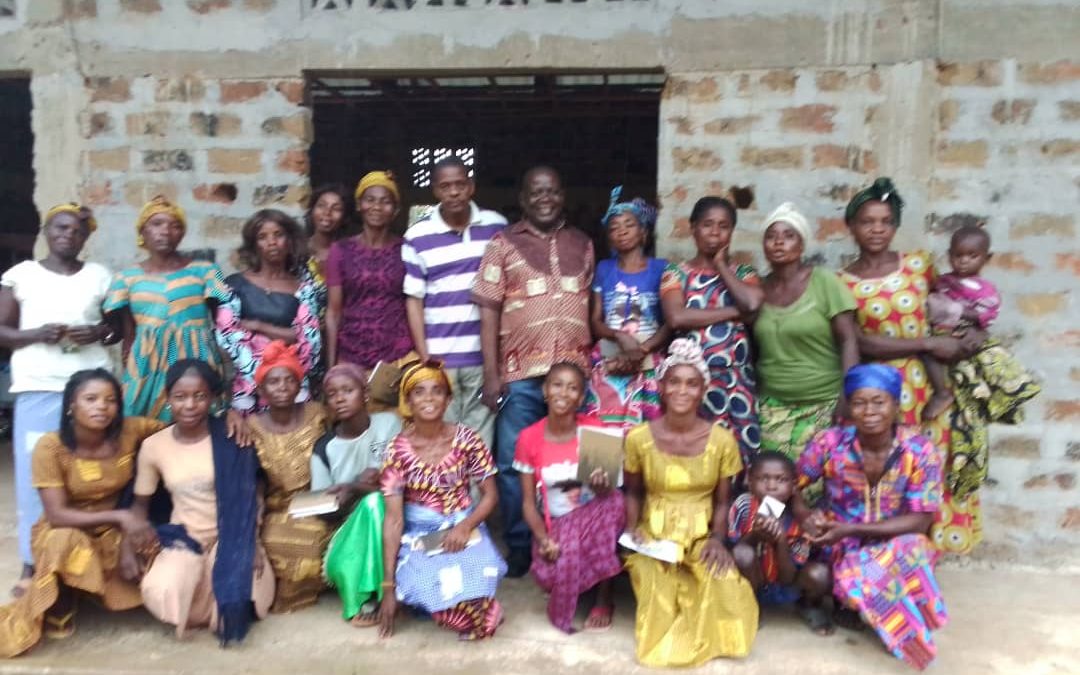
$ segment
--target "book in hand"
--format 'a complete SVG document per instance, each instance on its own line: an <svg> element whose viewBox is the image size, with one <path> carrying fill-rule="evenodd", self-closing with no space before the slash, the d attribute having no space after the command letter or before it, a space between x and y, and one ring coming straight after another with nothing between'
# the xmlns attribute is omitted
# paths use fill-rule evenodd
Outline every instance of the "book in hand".
<svg viewBox="0 0 1080 675"><path fill-rule="evenodd" d="M394 406L398 405L398 396L400 381L404 371L389 363L378 361L368 376L368 392L371 399L382 404Z"/></svg>
<svg viewBox="0 0 1080 675"><path fill-rule="evenodd" d="M778 519L783 515L786 505L777 499L767 494L763 499L757 511L759 515L776 518Z"/></svg>
<svg viewBox="0 0 1080 675"><path fill-rule="evenodd" d="M322 491L300 493L291 499L288 513L291 518L300 518L337 512L339 509L338 496Z"/></svg>
<svg viewBox="0 0 1080 675"><path fill-rule="evenodd" d="M593 471L599 468L606 472L610 487L617 487L621 482L621 472L624 458L622 429L593 426L579 426L578 431L579 451L577 479L584 485L588 485Z"/></svg>
<svg viewBox="0 0 1080 675"><path fill-rule="evenodd" d="M623 547L649 557L669 563L678 563L682 561L683 555L683 548L676 542L669 540L657 540L636 542L629 533L624 532L618 540L618 544Z"/></svg>
<svg viewBox="0 0 1080 675"><path fill-rule="evenodd" d="M434 556L444 553L443 543L451 528L446 528L420 537L413 541L413 549L422 551L428 556ZM478 529L473 529L466 543L465 549L471 547L479 543L482 537Z"/></svg>

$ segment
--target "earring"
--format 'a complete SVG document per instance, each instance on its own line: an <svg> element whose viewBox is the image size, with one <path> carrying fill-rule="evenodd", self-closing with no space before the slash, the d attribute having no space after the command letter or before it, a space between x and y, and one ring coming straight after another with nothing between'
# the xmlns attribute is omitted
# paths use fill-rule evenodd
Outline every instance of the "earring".
<svg viewBox="0 0 1080 675"><path fill-rule="evenodd" d="M137 235L136 241L137 247L141 248L145 248L145 243L143 235L141 233Z"/></svg>

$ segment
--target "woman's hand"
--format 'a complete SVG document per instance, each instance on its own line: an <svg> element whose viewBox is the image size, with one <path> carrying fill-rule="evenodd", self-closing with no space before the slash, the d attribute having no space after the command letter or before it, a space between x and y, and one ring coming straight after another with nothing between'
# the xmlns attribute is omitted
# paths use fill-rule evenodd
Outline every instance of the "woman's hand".
<svg viewBox="0 0 1080 675"><path fill-rule="evenodd" d="M393 636L395 618L397 611L397 601L395 593L395 589L391 587L387 588L383 588L383 597L378 611L379 633L379 638L389 638Z"/></svg>
<svg viewBox="0 0 1080 675"><path fill-rule="evenodd" d="M357 491L356 483L341 483L331 486L325 490L326 494L336 496L339 507L345 505L353 498Z"/></svg>
<svg viewBox="0 0 1080 675"><path fill-rule="evenodd" d="M125 581L132 582L136 582L140 580L143 575L143 568L136 553L129 540L124 539L120 547L119 556L119 567L121 576Z"/></svg>
<svg viewBox="0 0 1080 675"><path fill-rule="evenodd" d="M469 526L464 523L460 523L453 527L447 532L442 545L444 552L451 553L461 552L466 546L470 537L472 530Z"/></svg>
<svg viewBox="0 0 1080 675"><path fill-rule="evenodd" d="M261 321L253 319L241 319L239 322L241 327L245 330L252 333L264 333L263 323Z"/></svg>
<svg viewBox="0 0 1080 675"><path fill-rule="evenodd" d="M702 548L699 558L707 570L715 576L719 576L731 568L734 563L731 553L718 538L711 535Z"/></svg>
<svg viewBox="0 0 1080 675"><path fill-rule="evenodd" d="M639 362L634 360L622 353L604 360L604 369L606 373L613 375L630 375L639 371Z"/></svg>
<svg viewBox="0 0 1080 675"><path fill-rule="evenodd" d="M604 497L611 491L612 487L606 472L601 468L597 466L590 475L589 480L589 488L599 497Z"/></svg>
<svg viewBox="0 0 1080 675"><path fill-rule="evenodd" d="M100 324L94 324L92 325L78 325L69 327L66 331L66 336L79 345L86 345L100 342L108 332L107 328Z"/></svg>
<svg viewBox="0 0 1080 675"><path fill-rule="evenodd" d="M237 445L243 447L253 445L254 439L250 427L243 415L234 409L230 408L226 415L226 430L227 436L235 441Z"/></svg>
<svg viewBox="0 0 1080 675"><path fill-rule="evenodd" d="M644 359L645 355L640 342L631 334L618 329L615 333L615 339L622 353L629 359L637 363Z"/></svg>
<svg viewBox="0 0 1080 675"><path fill-rule="evenodd" d="M723 247L714 254L713 261L716 266L721 269L730 269L730 245Z"/></svg>
<svg viewBox="0 0 1080 675"><path fill-rule="evenodd" d="M560 552L560 547L555 541L549 538L545 537L540 542L538 546L541 555L546 561L554 563L559 558Z"/></svg>
<svg viewBox="0 0 1080 675"><path fill-rule="evenodd" d="M928 339L927 352L934 358L942 362L951 363L965 358L965 353L964 346L961 339L948 336L935 336Z"/></svg>
<svg viewBox="0 0 1080 675"><path fill-rule="evenodd" d="M630 537L633 542L639 545L646 541L645 531L639 527L632 530L628 530L623 533L626 534Z"/></svg>
<svg viewBox="0 0 1080 675"><path fill-rule="evenodd" d="M850 411L847 399L842 393L837 402L833 415L833 421L834 425L842 425L848 420L850 420Z"/></svg>
<svg viewBox="0 0 1080 675"><path fill-rule="evenodd" d="M963 358L970 358L977 353L990 335L986 331L975 329L966 331L960 338L961 349L963 353Z"/></svg>
<svg viewBox="0 0 1080 675"><path fill-rule="evenodd" d="M810 543L816 546L826 546L831 545L853 534L853 529L850 524L833 521L828 521L821 524L819 528L820 534L816 536L810 536Z"/></svg>
<svg viewBox="0 0 1080 675"><path fill-rule="evenodd" d="M485 374L481 398L482 403L486 406L493 412L498 413L500 409L500 403L505 395L505 384L501 376L496 373L494 374Z"/></svg>

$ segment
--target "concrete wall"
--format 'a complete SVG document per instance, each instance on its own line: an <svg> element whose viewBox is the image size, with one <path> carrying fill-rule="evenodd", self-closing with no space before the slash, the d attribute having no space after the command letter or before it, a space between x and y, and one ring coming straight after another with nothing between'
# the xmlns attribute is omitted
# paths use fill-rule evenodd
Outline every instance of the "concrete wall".
<svg viewBox="0 0 1080 675"><path fill-rule="evenodd" d="M409 9L373 9L370 1L321 0L19 0L16 18L0 20L0 69L33 75L36 201L41 208L74 196L93 204L104 226L92 241L90 255L116 266L135 258L133 216L142 200L161 190L187 207L193 224L186 246L220 248L219 261L236 242L237 224L256 207L274 204L298 213L306 193L310 114L303 106L303 73L309 69L366 72L574 69L661 69L670 75L662 103L658 189L662 199L660 252L676 257L690 252L686 217L696 197L748 187L755 200L740 216L739 255L759 262L760 218L779 201L794 200L817 222L815 252L833 266L854 252L840 218L849 195L877 175L892 175L909 203L899 245L944 251L948 229L969 218L986 223L996 242L992 275L1004 292L1006 308L996 329L1044 380L1045 391L1021 427L995 430L990 486L985 490L987 542L982 555L1005 560L1033 548L1047 562L1076 561L1080 535L1080 395L1080 330L1076 296L1080 259L1076 236L1080 165L1080 6L1068 0L833 0L809 3L792 0L592 0L557 3L517 0L511 6L468 0L466 8L417 2ZM406 5L405 0L377 0L378 7Z"/></svg>

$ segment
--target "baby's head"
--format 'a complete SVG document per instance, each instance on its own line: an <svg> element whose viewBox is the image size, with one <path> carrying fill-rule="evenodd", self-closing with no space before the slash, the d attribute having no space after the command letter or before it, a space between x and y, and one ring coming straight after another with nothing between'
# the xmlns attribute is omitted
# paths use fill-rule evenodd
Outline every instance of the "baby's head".
<svg viewBox="0 0 1080 675"><path fill-rule="evenodd" d="M983 267L992 256L990 249L991 241L990 236L985 229L975 225L965 225L955 230L951 238L949 253L949 260L953 273L961 277L971 277L979 275Z"/></svg>
<svg viewBox="0 0 1080 675"><path fill-rule="evenodd" d="M786 504L794 493L796 477L796 468L794 462L787 456L779 451L760 451L751 461L748 475L750 492L758 501L768 495Z"/></svg>

